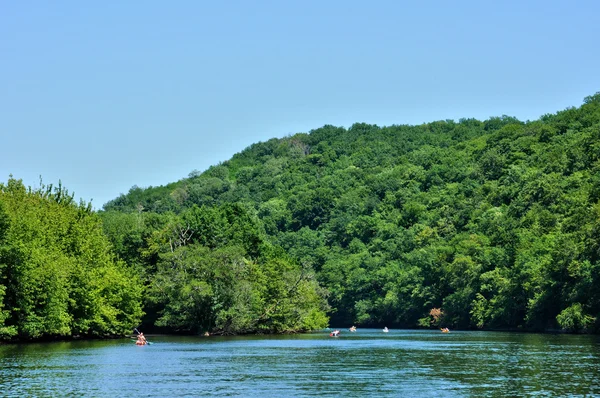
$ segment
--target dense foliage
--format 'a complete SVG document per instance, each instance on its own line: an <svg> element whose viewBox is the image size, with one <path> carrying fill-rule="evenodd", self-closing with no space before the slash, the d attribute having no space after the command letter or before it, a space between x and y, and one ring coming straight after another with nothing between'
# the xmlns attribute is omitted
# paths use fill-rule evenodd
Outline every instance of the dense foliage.
<svg viewBox="0 0 600 398"><path fill-rule="evenodd" d="M325 327L328 322L325 294L319 286L311 267L301 265L282 250L267 242L262 224L252 210L239 203L225 203L218 206L193 206L177 215L170 213L122 213L111 211L103 213L105 227L123 258L137 265L140 273L146 276L148 288L147 300L148 316L147 323L171 331L224 333L275 333L306 331Z"/></svg>
<svg viewBox="0 0 600 398"><path fill-rule="evenodd" d="M0 183L0 340L47 338L83 336L106 336L127 334L140 320L142 313L140 302L142 291L142 283L122 261L117 261L111 253L111 246L103 231L100 218L84 203L76 204L66 190L61 187L42 187L36 190L26 189L20 180L16 180L11 177L6 185Z"/></svg>
<svg viewBox="0 0 600 398"><path fill-rule="evenodd" d="M165 187L135 188L105 205L103 216L108 233L122 258L145 269L150 287L149 304L154 305L158 323L174 327L227 329L227 325L241 322L240 330L256 330L256 315L269 299L276 304L270 283L283 283L285 292L297 277L285 275L285 268L293 273L314 271L321 286L327 290L333 323L366 325L544 329L560 327L572 331L599 329L600 311L600 93L585 99L583 105L526 122L505 116L481 120L439 121L417 126L388 126L357 124L347 129L327 125L311 132L254 144L228 161ZM281 247L288 255L284 262L266 259L263 246ZM247 221L238 224L228 214L241 208ZM260 281L273 275L262 291Z"/></svg>

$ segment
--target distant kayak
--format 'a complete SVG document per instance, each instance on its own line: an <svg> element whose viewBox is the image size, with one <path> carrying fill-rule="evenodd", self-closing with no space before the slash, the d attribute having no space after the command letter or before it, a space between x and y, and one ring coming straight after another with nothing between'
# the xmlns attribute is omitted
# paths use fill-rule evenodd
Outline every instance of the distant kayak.
<svg viewBox="0 0 600 398"><path fill-rule="evenodd" d="M146 345L151 343L147 341L146 338L142 332L141 332L136 328L134 328L134 331L137 333L136 344L137 345L141 346Z"/></svg>
<svg viewBox="0 0 600 398"><path fill-rule="evenodd" d="M138 339L134 338L131 338L131 340L135 342L135 344L139 346L148 345L153 344L150 342L146 341L142 341Z"/></svg>

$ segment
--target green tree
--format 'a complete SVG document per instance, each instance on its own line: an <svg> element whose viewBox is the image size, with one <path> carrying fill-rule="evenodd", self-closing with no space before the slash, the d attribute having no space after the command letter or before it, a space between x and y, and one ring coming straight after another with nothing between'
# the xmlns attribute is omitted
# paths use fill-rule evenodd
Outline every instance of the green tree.
<svg viewBox="0 0 600 398"><path fill-rule="evenodd" d="M2 238L0 242L0 294L3 298L3 307L0 311L2 337L7 338L33 339L48 336L94 335L98 336L126 334L138 323L142 313L140 304L141 294L140 282L125 264L114 261L110 246L103 232L100 220L87 203L75 204L69 194L60 184L56 188L43 186L35 190L25 188L20 180L10 179L6 185L0 183L0 202L3 208L0 212Z"/></svg>

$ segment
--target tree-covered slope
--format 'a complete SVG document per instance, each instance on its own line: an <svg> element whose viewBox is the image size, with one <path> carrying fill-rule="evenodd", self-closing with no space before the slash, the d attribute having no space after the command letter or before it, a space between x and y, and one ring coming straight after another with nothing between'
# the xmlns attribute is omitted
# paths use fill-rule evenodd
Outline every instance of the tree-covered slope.
<svg viewBox="0 0 600 398"><path fill-rule="evenodd" d="M215 262L207 257L227 246L244 246L241 257L254 263L264 263L262 248L251 252L245 237L231 238L233 219L209 214L225 211L230 206L242 206L265 246L284 249L289 263L314 272L321 287L325 288L333 323L370 325L429 326L547 329L559 326L568 330L597 329L600 310L600 93L585 99L582 106L543 116L538 121L522 122L506 116L485 120L440 121L416 126L377 126L358 123L347 129L327 125L311 132L255 144L221 164L162 188L136 188L105 205L102 215L108 233L123 258L146 271L152 292L156 292L156 275L163 276L165 260L179 249L170 248L177 231L186 230L199 251L210 249L198 261ZM152 299L157 318L167 326L166 314L169 304ZM194 222L188 220L195 211L205 214ZM168 237L165 219L175 220ZM156 246L156 234L162 234L163 246ZM200 298L185 305L198 304ZM230 306L232 319L237 315Z"/></svg>

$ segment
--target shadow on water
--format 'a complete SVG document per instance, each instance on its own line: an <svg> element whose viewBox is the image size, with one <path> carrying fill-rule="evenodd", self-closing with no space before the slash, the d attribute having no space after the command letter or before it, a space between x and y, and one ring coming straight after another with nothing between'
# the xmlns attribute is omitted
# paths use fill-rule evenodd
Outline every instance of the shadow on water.
<svg viewBox="0 0 600 398"><path fill-rule="evenodd" d="M452 332L392 330L388 333L372 329L359 329L355 334L343 329L340 337L332 338L325 332L300 335L213 337L152 336L153 346L136 347L130 340L84 341L0 346L0 391L8 392L8 396L122 396L126 393L147 396L313 396L317 395L374 396L526 396L600 395L600 339L596 336L551 335L490 332Z"/></svg>

